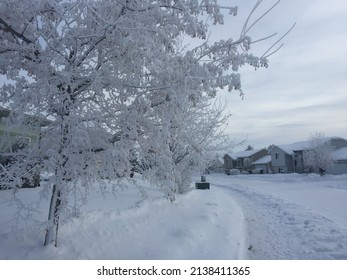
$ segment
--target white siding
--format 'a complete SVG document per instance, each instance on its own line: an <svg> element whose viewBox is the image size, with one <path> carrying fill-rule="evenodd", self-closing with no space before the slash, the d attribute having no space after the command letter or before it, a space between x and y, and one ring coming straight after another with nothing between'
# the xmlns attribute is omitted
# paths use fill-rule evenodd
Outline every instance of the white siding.
<svg viewBox="0 0 347 280"><path fill-rule="evenodd" d="M293 162L293 158L292 156L288 154L280 148L276 146L271 150L271 155L273 171L275 173L281 173L281 172L285 173L289 173L294 172Z"/></svg>

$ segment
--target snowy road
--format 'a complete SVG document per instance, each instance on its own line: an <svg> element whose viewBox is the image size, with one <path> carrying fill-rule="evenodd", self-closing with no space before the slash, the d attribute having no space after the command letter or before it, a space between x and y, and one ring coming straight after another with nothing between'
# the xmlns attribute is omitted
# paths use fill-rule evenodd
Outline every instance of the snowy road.
<svg viewBox="0 0 347 280"><path fill-rule="evenodd" d="M213 176L209 178L215 188L227 190L235 201L240 205L243 210L247 230L249 234L249 259L347 259L347 184L344 178L332 182L324 178L320 178L303 181L303 177L288 177L283 181L283 177L271 175L267 177L263 175L259 176Z"/></svg>

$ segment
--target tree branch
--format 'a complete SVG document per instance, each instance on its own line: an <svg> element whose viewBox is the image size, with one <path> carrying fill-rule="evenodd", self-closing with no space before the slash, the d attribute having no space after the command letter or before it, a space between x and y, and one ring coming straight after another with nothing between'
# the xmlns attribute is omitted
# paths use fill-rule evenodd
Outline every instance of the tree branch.
<svg viewBox="0 0 347 280"><path fill-rule="evenodd" d="M0 17L0 29L4 30L7 33L13 34L16 37L22 39L25 43L30 44L33 42L22 34L18 32L9 25L6 21L1 18ZM3 26L2 28L1 26L2 24Z"/></svg>

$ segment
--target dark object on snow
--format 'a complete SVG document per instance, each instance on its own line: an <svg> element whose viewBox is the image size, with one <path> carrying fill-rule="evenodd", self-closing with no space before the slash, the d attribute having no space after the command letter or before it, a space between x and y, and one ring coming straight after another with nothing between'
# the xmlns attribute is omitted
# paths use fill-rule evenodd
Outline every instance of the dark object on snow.
<svg viewBox="0 0 347 280"><path fill-rule="evenodd" d="M15 164L19 161L22 162L22 167L23 175L17 183L16 188L34 188L40 186L40 173L38 161L34 161L30 163L26 163L25 158L18 156L4 156L0 154L0 162L1 166L0 173L0 190L8 188L7 183L13 182L13 178L10 177L16 177L14 173L10 173L9 177L6 176L7 171L11 170L11 166ZM26 172L23 171L26 170Z"/></svg>
<svg viewBox="0 0 347 280"><path fill-rule="evenodd" d="M325 176L326 174L326 170L325 170L321 168L319 168L319 172L320 176Z"/></svg>
<svg viewBox="0 0 347 280"><path fill-rule="evenodd" d="M206 176L201 176L201 182L196 182L195 184L195 188L198 189L210 189L210 183L206 182Z"/></svg>

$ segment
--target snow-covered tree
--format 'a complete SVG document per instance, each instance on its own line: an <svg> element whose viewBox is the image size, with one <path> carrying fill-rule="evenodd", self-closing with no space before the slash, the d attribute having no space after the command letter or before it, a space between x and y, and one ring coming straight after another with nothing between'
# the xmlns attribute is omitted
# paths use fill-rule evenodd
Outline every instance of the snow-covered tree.
<svg viewBox="0 0 347 280"><path fill-rule="evenodd" d="M245 151L249 151L254 150L254 147L252 145L248 145L245 150Z"/></svg>
<svg viewBox="0 0 347 280"><path fill-rule="evenodd" d="M15 180L23 173L19 162L37 163L48 173L52 191L45 244L56 243L59 221L69 210L76 211L68 207L69 196L83 197L93 183L107 178L111 180L128 176L131 171L134 154L143 159L154 157L148 167L168 165L173 170L166 174L160 174L159 167L154 176L167 176L173 191L185 185L186 176L182 172L197 162L195 156L185 157L189 150L189 155L202 154L203 139L207 144L211 136L188 140L197 131L204 130L212 134L217 131L210 125L220 123L209 119L209 114L215 115L215 111L206 108L206 99L215 97L218 89L238 90L242 95L240 77L237 73L239 67L248 64L255 68L268 66L267 56L256 57L250 51L252 41L247 32L253 25L248 19L238 39L227 38L212 43L207 40L210 24L223 24L223 11L228 10L232 16L236 14L237 8L220 7L217 0L117 0L73 0L69 1L49 0L40 1L24 0L5 0L0 2L0 74L5 75L8 82L1 86L0 103L11 110L11 123L22 122L25 115L50 121L46 128L41 130L39 140L27 149L18 149L22 160L3 168L5 175L1 182L14 189L21 185ZM194 48L183 49L179 42L183 35L197 41ZM158 143L151 150L146 142ZM187 126L181 126L184 121L190 122ZM263 1L257 0L256 6Z"/></svg>
<svg viewBox="0 0 347 280"><path fill-rule="evenodd" d="M210 99L204 96L201 101L193 106L188 100L170 100L154 107L151 113L153 119L148 125L152 127L146 131L139 139L140 154L143 154L143 175L156 184L165 188L172 199L175 194L185 192L190 186L192 175L202 171L206 169L209 163L213 158L213 154L221 149L225 149L228 136L223 134L223 128L228 118L228 115L223 115L223 109L220 104L211 104Z"/></svg>
<svg viewBox="0 0 347 280"><path fill-rule="evenodd" d="M324 175L325 171L334 164L334 160L332 156L332 152L333 148L332 147L329 139L322 133L312 134L309 138L309 145L308 150L304 151L303 158L304 165L309 168L316 170L322 175Z"/></svg>
<svg viewBox="0 0 347 280"><path fill-rule="evenodd" d="M275 146L276 145L273 144L269 145L266 149L270 154L271 151Z"/></svg>

